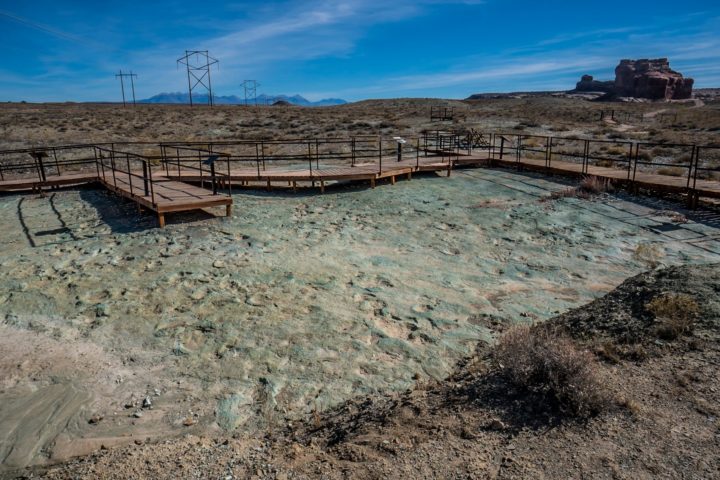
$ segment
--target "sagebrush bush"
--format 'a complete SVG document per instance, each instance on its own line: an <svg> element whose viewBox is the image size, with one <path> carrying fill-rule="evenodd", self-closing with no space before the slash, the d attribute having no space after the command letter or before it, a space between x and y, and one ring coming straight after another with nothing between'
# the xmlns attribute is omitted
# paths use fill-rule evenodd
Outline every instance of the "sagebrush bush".
<svg viewBox="0 0 720 480"><path fill-rule="evenodd" d="M665 293L656 297L646 304L645 308L654 315L658 323L656 329L658 336L667 340L673 340L684 334L692 332L695 320L699 313L699 306L692 296L685 294Z"/></svg>
<svg viewBox="0 0 720 480"><path fill-rule="evenodd" d="M578 349L575 344L569 337L541 328L526 326L518 326L510 330L501 338L494 351L494 359L501 375L521 390L538 394L559 406L561 410L570 415L578 417L588 417L604 411L612 402L611 397L601 378L601 368L595 356L589 352Z"/></svg>
<svg viewBox="0 0 720 480"><path fill-rule="evenodd" d="M612 186L610 180L602 178L595 176L585 176L581 181L579 185L578 189L584 192L592 194L598 194L606 192L612 190Z"/></svg>

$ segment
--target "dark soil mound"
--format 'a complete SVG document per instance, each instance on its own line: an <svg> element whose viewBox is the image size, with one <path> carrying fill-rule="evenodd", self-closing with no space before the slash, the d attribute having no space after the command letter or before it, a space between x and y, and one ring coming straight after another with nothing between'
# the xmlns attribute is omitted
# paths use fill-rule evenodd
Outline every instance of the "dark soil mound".
<svg viewBox="0 0 720 480"><path fill-rule="evenodd" d="M625 281L613 291L589 304L570 311L551 320L548 324L566 329L570 335L581 338L604 337L623 343L643 343L657 340L656 330L658 323L656 316L648 307L649 302L663 295L683 295L692 298L699 308L694 322L696 330L709 330L717 332L720 322L720 263L707 265L674 267L642 273Z"/></svg>

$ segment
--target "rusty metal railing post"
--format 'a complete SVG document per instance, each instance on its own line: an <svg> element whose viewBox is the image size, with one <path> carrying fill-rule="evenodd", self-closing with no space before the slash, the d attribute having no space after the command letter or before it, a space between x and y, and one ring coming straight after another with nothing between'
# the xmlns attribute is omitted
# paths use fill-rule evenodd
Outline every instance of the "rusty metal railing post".
<svg viewBox="0 0 720 480"><path fill-rule="evenodd" d="M420 142L419 136L417 139L416 137L416 168L419 168L419 164Z"/></svg>
<svg viewBox="0 0 720 480"><path fill-rule="evenodd" d="M210 171L212 186L213 195L217 195L217 184L216 177L215 162L211 160L210 165Z"/></svg>
<svg viewBox="0 0 720 480"><path fill-rule="evenodd" d="M311 145L310 141L307 141L307 157L309 165L309 172L311 178L313 174L312 159L312 152Z"/></svg>
<svg viewBox="0 0 720 480"><path fill-rule="evenodd" d="M166 146L162 144L161 149L161 154L163 163L164 163L166 173L169 177L169 162L168 162Z"/></svg>
<svg viewBox="0 0 720 480"><path fill-rule="evenodd" d="M200 151L198 151L198 163L200 175L200 182L201 188L204 188L204 172L202 162L202 156ZM203 146L198 146L201 147Z"/></svg>
<svg viewBox="0 0 720 480"><path fill-rule="evenodd" d="M627 179L630 180L631 174L633 155L633 144L632 141L629 145L629 148L627 160L628 165L627 170Z"/></svg>
<svg viewBox="0 0 720 480"><path fill-rule="evenodd" d="M129 154L127 153L126 152L126 157L127 171L129 184L130 188L130 193L132 197L133 195L133 191L132 176L130 164Z"/></svg>
<svg viewBox="0 0 720 480"><path fill-rule="evenodd" d="M143 178L145 197L149 196L149 184L148 171L149 167L148 166L148 162L144 159L142 163L143 167Z"/></svg>
<svg viewBox="0 0 720 480"><path fill-rule="evenodd" d="M695 164L693 178L693 185L692 187L694 191L696 188L697 175L698 173L700 158L700 152L701 148L699 145L696 150L695 159Z"/></svg>
<svg viewBox="0 0 720 480"><path fill-rule="evenodd" d="M260 145L260 150L262 165L262 170L264 171L266 170L265 157L264 141L261 140Z"/></svg>
<svg viewBox="0 0 720 480"><path fill-rule="evenodd" d="M319 170L319 155L320 157L319 150L319 139L316 138L315 141L315 152L316 170Z"/></svg>
<svg viewBox="0 0 720 480"><path fill-rule="evenodd" d="M500 151L499 155L499 159L502 160L504 156L504 149L505 137L501 135L500 137L501 141Z"/></svg>
<svg viewBox="0 0 720 480"><path fill-rule="evenodd" d="M634 184L636 178L637 166L639 158L639 151L640 145L639 143L635 143L635 149L634 164L632 177L632 181Z"/></svg>
<svg viewBox="0 0 720 480"><path fill-rule="evenodd" d="M693 144L692 148L690 160L688 170L688 174L687 179L686 188L689 188L693 169L693 167L695 160L696 150L697 146Z"/></svg>
<svg viewBox="0 0 720 480"><path fill-rule="evenodd" d="M111 169L113 176L113 184L115 188L117 188L116 169L115 155L114 144L110 153L111 157Z"/></svg>
<svg viewBox="0 0 720 480"><path fill-rule="evenodd" d="M378 143L379 149L378 147L379 157L379 172L381 175L382 171L382 137L379 136L378 139Z"/></svg>
<svg viewBox="0 0 720 480"><path fill-rule="evenodd" d="M100 168L98 160L98 156L97 147L95 146L93 146L93 152L95 161L96 171L99 179L100 175Z"/></svg>
<svg viewBox="0 0 720 480"><path fill-rule="evenodd" d="M56 168L59 177L61 175L61 171L60 166L57 155L57 152L55 147L53 147L52 150Z"/></svg>
<svg viewBox="0 0 720 480"><path fill-rule="evenodd" d="M256 157L257 177L259 181L261 176L260 171L260 164L259 147L259 143L255 142Z"/></svg>

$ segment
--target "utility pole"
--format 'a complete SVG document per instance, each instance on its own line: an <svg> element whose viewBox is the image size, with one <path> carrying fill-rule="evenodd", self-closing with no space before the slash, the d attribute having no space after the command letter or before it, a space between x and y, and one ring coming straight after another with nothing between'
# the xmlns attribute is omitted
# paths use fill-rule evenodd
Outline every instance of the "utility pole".
<svg viewBox="0 0 720 480"><path fill-rule="evenodd" d="M245 80L241 85L244 89L245 106L248 106L248 100L249 98L253 99L254 105L257 106L257 87L261 85L255 80Z"/></svg>
<svg viewBox="0 0 720 480"><path fill-rule="evenodd" d="M136 104L134 85L134 77L138 76L131 71L130 73L123 73L121 69L119 72L120 73L115 75L116 78L120 78L123 103L124 108L126 106L126 102L124 84L124 78L129 76L130 80L132 93L132 102L134 107Z"/></svg>
<svg viewBox="0 0 720 480"><path fill-rule="evenodd" d="M193 106L193 92L199 85L208 91L208 105L212 107L214 103L214 99L212 91L210 71L212 65L219 65L219 61L209 55L208 50L186 50L185 55L177 60L177 65L182 64L186 66L189 92L189 100L190 106Z"/></svg>

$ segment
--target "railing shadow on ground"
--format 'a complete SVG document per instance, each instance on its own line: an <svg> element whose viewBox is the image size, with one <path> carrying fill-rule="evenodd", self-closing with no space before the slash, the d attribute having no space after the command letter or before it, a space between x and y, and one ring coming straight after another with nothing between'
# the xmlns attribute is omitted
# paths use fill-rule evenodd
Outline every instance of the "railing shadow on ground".
<svg viewBox="0 0 720 480"><path fill-rule="evenodd" d="M674 201L655 196L635 195L621 190L608 195L612 198L650 209L646 214L640 214L623 208L621 204L614 202L609 202L601 197L596 201L605 208L611 208L627 216L612 215L594 207L593 200L579 202L575 204L576 208L587 210L616 222L624 223L630 226L641 228L666 237L672 240L692 245L715 254L720 254L720 246L716 249L710 249L696 244L705 241L717 241L720 245L720 209L702 209L694 210L683 206ZM632 220L659 216L660 212L672 212L680 214L692 222L716 229L719 233L715 235L707 235L699 232L693 231L694 236L686 239L679 239L669 236L663 229L663 225L678 224L671 222L662 222L656 219L657 225L640 225ZM512 181L526 186L535 191L529 191L509 185L501 178L488 178L483 176L482 180L515 190L527 195L533 196L539 200L548 198L555 189L544 188L535 182L520 180L516 177L531 178L537 180L547 180L547 176L540 173L524 170L518 171L507 168L499 167L498 171L505 171L512 175ZM553 177L552 182L567 186L577 185L577 183L562 177ZM547 194L536 192L540 190Z"/></svg>

